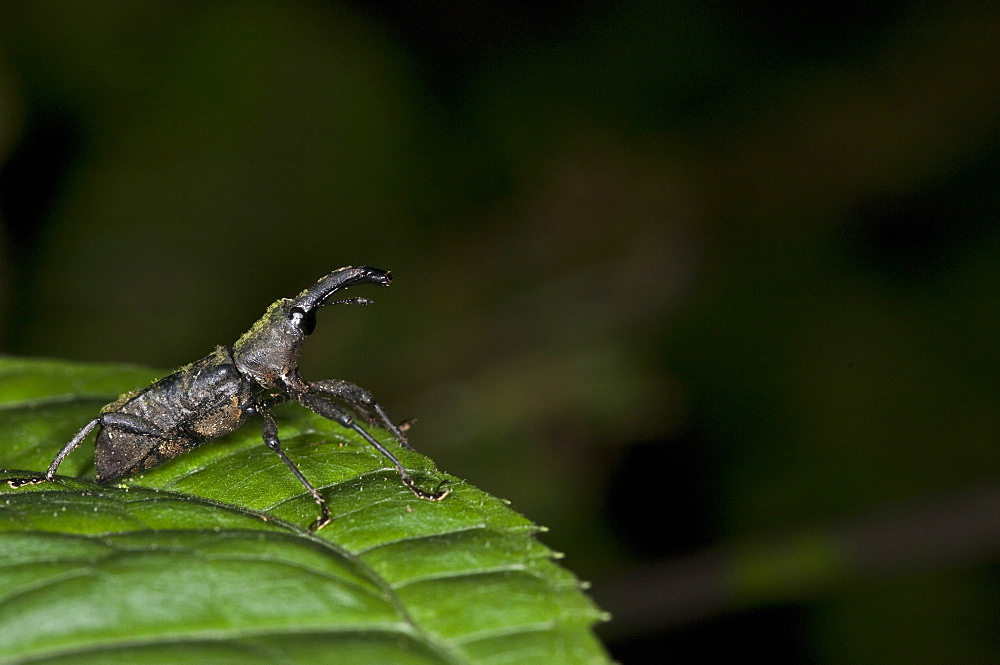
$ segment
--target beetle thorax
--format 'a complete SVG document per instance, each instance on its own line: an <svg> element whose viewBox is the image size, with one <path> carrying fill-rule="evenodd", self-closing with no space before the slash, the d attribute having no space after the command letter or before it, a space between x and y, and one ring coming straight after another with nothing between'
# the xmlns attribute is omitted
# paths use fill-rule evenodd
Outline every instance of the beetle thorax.
<svg viewBox="0 0 1000 665"><path fill-rule="evenodd" d="M264 388L283 388L296 381L297 375L296 371L302 342L305 336L289 319L292 301L283 298L271 305L261 319L234 344L233 351L234 360L241 373L251 378Z"/></svg>

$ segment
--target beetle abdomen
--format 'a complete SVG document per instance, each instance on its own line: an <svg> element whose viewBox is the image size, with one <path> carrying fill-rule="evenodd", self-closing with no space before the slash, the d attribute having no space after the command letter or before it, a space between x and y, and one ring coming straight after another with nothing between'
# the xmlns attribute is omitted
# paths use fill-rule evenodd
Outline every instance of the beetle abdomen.
<svg viewBox="0 0 1000 665"><path fill-rule="evenodd" d="M96 441L95 454L96 480L101 483L134 472L152 468L195 447L201 443L226 435L239 428L249 416L248 406L253 396L253 383L244 380L233 363L228 349L219 346L214 353L167 376L123 402L117 402L106 412Z"/></svg>
<svg viewBox="0 0 1000 665"><path fill-rule="evenodd" d="M173 457L181 454L198 445L199 441L174 437L166 438L154 438L147 435L131 433L113 426L102 429L98 435L95 447L95 480L100 484L134 472L150 469Z"/></svg>

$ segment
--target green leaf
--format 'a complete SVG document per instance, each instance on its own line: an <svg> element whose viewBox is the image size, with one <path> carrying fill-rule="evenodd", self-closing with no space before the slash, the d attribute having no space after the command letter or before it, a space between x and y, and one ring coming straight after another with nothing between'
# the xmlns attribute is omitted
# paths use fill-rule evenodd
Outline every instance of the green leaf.
<svg viewBox="0 0 1000 665"><path fill-rule="evenodd" d="M437 504L420 500L403 487L390 463L356 435L293 404L275 409L285 450L328 500L334 521L315 535L305 529L317 515L317 506L283 464L261 441L259 427L252 422L232 435L196 449L127 482L104 486L71 476L15 489L0 482L0 663L383 663L418 664L608 663L591 627L604 616L581 591L578 579L553 563L553 553L533 537L539 529L495 498L455 478L448 478L453 493ZM36 476L74 433L119 393L148 384L156 374L143 368L0 358L0 478ZM421 486L434 487L444 478L423 455L401 449L382 431L372 432L397 453ZM59 473L87 476L93 459L92 436L63 462Z"/></svg>

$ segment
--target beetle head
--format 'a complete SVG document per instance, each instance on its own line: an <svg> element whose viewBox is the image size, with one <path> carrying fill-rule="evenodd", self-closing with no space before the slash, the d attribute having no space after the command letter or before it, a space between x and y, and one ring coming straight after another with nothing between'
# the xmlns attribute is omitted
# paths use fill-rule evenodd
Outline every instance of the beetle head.
<svg viewBox="0 0 1000 665"><path fill-rule="evenodd" d="M368 267L345 267L334 271L322 278L314 285L291 299L282 299L272 304L261 319L237 341L233 348L234 358L240 371L265 388L295 388L300 382L297 370L298 360L302 342L315 329L317 309L329 304L344 303L368 304L368 300L359 298L331 302L331 296L341 289L360 284L376 284L388 286L392 279L390 272Z"/></svg>

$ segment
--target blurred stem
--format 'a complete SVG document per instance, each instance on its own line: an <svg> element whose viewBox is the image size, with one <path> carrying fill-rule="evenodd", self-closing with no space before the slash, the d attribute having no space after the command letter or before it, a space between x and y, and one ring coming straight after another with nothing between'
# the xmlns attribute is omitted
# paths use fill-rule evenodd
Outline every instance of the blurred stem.
<svg viewBox="0 0 1000 665"><path fill-rule="evenodd" d="M931 568L980 561L1000 551L1000 486L990 485L896 506L830 526L703 552L681 560L673 560L614 578L594 581L593 589L596 600L613 615L613 621L605 627L607 633L630 634L654 628L668 628L742 607L808 599L820 595L836 581L896 576Z"/></svg>

